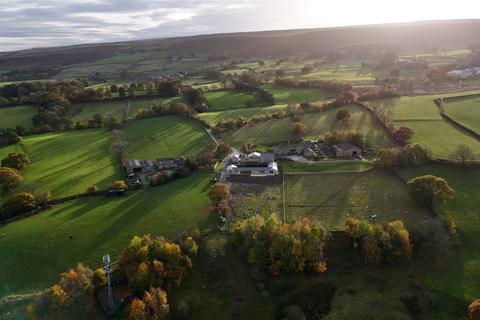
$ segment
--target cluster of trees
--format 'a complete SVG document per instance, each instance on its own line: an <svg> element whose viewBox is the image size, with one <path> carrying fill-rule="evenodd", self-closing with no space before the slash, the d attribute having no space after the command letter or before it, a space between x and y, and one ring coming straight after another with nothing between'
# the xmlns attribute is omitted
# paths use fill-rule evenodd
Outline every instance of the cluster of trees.
<svg viewBox="0 0 480 320"><path fill-rule="evenodd" d="M459 145L452 153L450 156L451 159L461 161L463 165L464 164L468 161L474 161L479 159L480 155L476 154L471 148L465 145Z"/></svg>
<svg viewBox="0 0 480 320"><path fill-rule="evenodd" d="M17 130L9 128L6 129L0 128L0 147L4 146L13 145L18 143L22 141L22 138L19 132L20 131L21 132L24 130L21 130L23 128L18 128L19 130Z"/></svg>
<svg viewBox="0 0 480 320"><path fill-rule="evenodd" d="M223 217L228 221L232 221L232 211L229 202L230 195L230 191L228 185L221 183L215 183L212 187L209 193L209 197L215 210L219 215L219 216Z"/></svg>
<svg viewBox="0 0 480 320"><path fill-rule="evenodd" d="M193 87L189 86L183 86L182 90L183 94L183 96L189 105L198 112L204 112L208 111L207 99L206 98L202 89L194 89Z"/></svg>
<svg viewBox="0 0 480 320"><path fill-rule="evenodd" d="M390 168L396 166L406 166L411 165L418 166L424 164L428 162L432 159L432 154L430 150L424 146L419 144L409 144L404 147L387 148L379 150L376 161L378 165L386 168Z"/></svg>
<svg viewBox="0 0 480 320"><path fill-rule="evenodd" d="M154 238L150 235L145 235L141 238L134 237L127 248L123 252L120 258L119 267L120 277L134 293L136 297L129 306L129 318L133 320L142 319L165 319L169 312L167 293L172 291L179 287L182 281L192 267L192 259L196 256L198 249L199 233L197 229L192 232L182 234L177 242L170 242L161 237Z"/></svg>
<svg viewBox="0 0 480 320"><path fill-rule="evenodd" d="M352 218L348 218L345 222L347 235L353 240L354 247L361 249L363 254L365 263L376 265L386 265L398 263L406 260L410 258L412 251L412 245L410 241L410 236L402 221L395 221L383 224L372 224L366 221Z"/></svg>
<svg viewBox="0 0 480 320"><path fill-rule="evenodd" d="M233 81L234 90L244 92L255 95L256 99L263 104L268 105L274 105L276 101L274 95L262 88L260 86L266 82L266 75L263 73L247 72L243 72L238 79Z"/></svg>
<svg viewBox="0 0 480 320"><path fill-rule="evenodd" d="M165 107L161 105L154 105L148 108L140 108L135 114L135 119L139 119L164 116L175 115L185 116L189 117L192 113L192 109L184 103L172 103L168 106L170 107Z"/></svg>
<svg viewBox="0 0 480 320"><path fill-rule="evenodd" d="M38 297L27 308L27 314L30 318L35 320L46 319L84 319L88 318L93 319L97 318L96 303L94 292L104 286L107 280L104 272L101 268L94 271L79 263L77 267L61 274L59 282L55 284L44 292Z"/></svg>
<svg viewBox="0 0 480 320"><path fill-rule="evenodd" d="M410 179L407 183L407 188L408 186L410 196L417 201L417 203L429 209L433 209L435 211L436 208L444 203L447 199L451 198L454 194L454 190L450 186L444 178L431 175L425 175Z"/></svg>
<svg viewBox="0 0 480 320"><path fill-rule="evenodd" d="M13 218L21 214L29 212L47 204L51 200L52 196L51 192L47 189L42 191L36 192L33 194L29 192L22 192L16 193L8 198L3 205L0 211L0 220L3 220Z"/></svg>
<svg viewBox="0 0 480 320"><path fill-rule="evenodd" d="M313 272L322 273L326 271L326 263L324 259L324 251L327 234L324 228L317 222L306 219L299 220L290 224L280 222L276 215L272 215L267 219L257 216L252 217L248 219L236 222L232 229L231 243L236 247L241 255L247 259L248 263L262 271L275 275L308 272Z"/></svg>
<svg viewBox="0 0 480 320"><path fill-rule="evenodd" d="M332 145L344 142L348 142L361 148L365 146L366 142L363 134L358 132L354 130L334 130L336 131L326 133L324 139L327 144Z"/></svg>
<svg viewBox="0 0 480 320"><path fill-rule="evenodd" d="M185 168L179 168L175 170L171 173L164 171L157 172L151 179L150 181L150 185L153 186L157 186L165 184L172 181L187 177L192 174L194 170L196 170L197 166L188 159L187 158L187 163Z"/></svg>
<svg viewBox="0 0 480 320"><path fill-rule="evenodd" d="M297 80L293 78L289 78L277 77L274 81L275 85L288 87L295 88L306 88L321 89L339 93L344 91L348 91L353 89L352 85L348 83L342 82L335 80Z"/></svg>
<svg viewBox="0 0 480 320"><path fill-rule="evenodd" d="M27 69L13 69L1 74L0 75L0 82L20 81L29 80L37 80L50 78L56 75L62 70L61 66L37 66Z"/></svg>

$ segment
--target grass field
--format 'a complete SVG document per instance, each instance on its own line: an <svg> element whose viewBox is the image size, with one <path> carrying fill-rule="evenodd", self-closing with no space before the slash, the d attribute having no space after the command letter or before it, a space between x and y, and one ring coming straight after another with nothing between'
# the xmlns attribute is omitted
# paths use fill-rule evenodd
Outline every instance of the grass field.
<svg viewBox="0 0 480 320"><path fill-rule="evenodd" d="M187 178L181 179L164 186L133 192L119 198L110 198L98 197L71 201L35 216L0 227L0 297L8 294L35 291L43 289L57 280L58 274L81 261L93 267L100 267L102 255L109 253L115 261L120 252L134 235L149 233L173 238L180 232L192 226L208 227L209 212L207 195L210 183L210 174L198 173Z"/></svg>
<svg viewBox="0 0 480 320"><path fill-rule="evenodd" d="M211 111L217 111L233 109L244 108L261 104L261 101L259 101L252 95L247 94L239 92L229 91L218 91L216 92L209 92L205 93L210 112Z"/></svg>
<svg viewBox="0 0 480 320"><path fill-rule="evenodd" d="M37 107L23 105L21 106L16 106L12 107L0 108L0 128L14 128L18 125L24 127L27 131L31 129L33 125L32 120L33 117L38 111Z"/></svg>
<svg viewBox="0 0 480 320"><path fill-rule="evenodd" d="M458 319L465 316L467 307L470 302L480 296L480 240L478 236L480 232L480 169L469 169L435 165L399 170L399 173L407 179L420 175L431 174L444 177L455 191L455 196L446 203L446 214L454 220L460 240L460 245L455 247L452 258L440 265L434 265L430 263L416 263L415 268L424 287L430 296L436 310L438 319Z"/></svg>
<svg viewBox="0 0 480 320"><path fill-rule="evenodd" d="M285 174L303 172L301 173L326 172L360 172L368 170L374 167L371 163L363 161L326 161L318 163L302 163L290 161L286 161L282 164Z"/></svg>
<svg viewBox="0 0 480 320"><path fill-rule="evenodd" d="M287 109L287 105L276 105L268 107L254 107L238 109L222 111L201 113L196 116L200 119L204 121L211 125L216 123L222 120L229 119L236 119L239 117L250 118L256 115L269 114L273 114L280 111L284 111Z"/></svg>
<svg viewBox="0 0 480 320"><path fill-rule="evenodd" d="M273 85L270 84L263 86L264 89L274 95L277 104L299 103L306 102L322 100L326 100L335 96L335 94L321 89L299 88L292 88Z"/></svg>
<svg viewBox="0 0 480 320"><path fill-rule="evenodd" d="M461 95L478 93L478 91L467 91L459 93L453 93L437 95L428 95L379 100L369 102L374 107L392 111L395 127L406 126L414 130L413 142L422 144L429 147L435 156L444 158L449 157L459 144L464 144L470 147L474 150L480 150L480 142L472 137L466 134L450 124L444 121L440 114L438 107L432 102L435 98L456 96Z"/></svg>
<svg viewBox="0 0 480 320"><path fill-rule="evenodd" d="M211 142L205 131L198 124L184 120L176 116L167 116L134 121L127 124L124 129L125 134L129 144L127 154L128 158L141 159L149 159L153 160L158 157L195 156L199 151L208 146Z"/></svg>
<svg viewBox="0 0 480 320"><path fill-rule="evenodd" d="M367 172L359 173L316 173L308 175L285 175L285 182L286 212L289 219L301 217L317 218L328 230L342 230L344 226L344 220L351 216L371 220L371 215L377 215L377 221L403 220L407 225L412 225L428 217L428 213L417 206L409 196L405 185L398 179L389 173L378 168Z"/></svg>
<svg viewBox="0 0 480 320"><path fill-rule="evenodd" d="M480 95L472 97L457 98L445 101L444 108L446 114L459 123L472 130L480 134Z"/></svg>
<svg viewBox="0 0 480 320"><path fill-rule="evenodd" d="M77 104L73 104L73 115L71 119L73 121L86 121L88 118L97 113L107 116L114 116L118 118L121 118L125 112L128 104L127 100L118 100L114 101L110 101L89 103ZM143 99L139 98L133 100L129 115L134 116L135 112L141 108L147 108L152 106L155 104L165 104L177 98L172 99L158 98L145 98Z"/></svg>
<svg viewBox="0 0 480 320"><path fill-rule="evenodd" d="M94 184L101 188L105 188L120 176L120 168L116 160L109 152L110 142L110 133L101 129L86 130L63 132L37 135L25 137L21 145L0 148L0 157L4 158L8 152L21 151L26 153L32 162L25 171L25 188L50 189L55 198L85 192L86 188Z"/></svg>
<svg viewBox="0 0 480 320"><path fill-rule="evenodd" d="M327 132L342 129L354 129L364 134L368 142L375 148L390 146L392 144L384 130L373 118L370 114L365 112L361 107L352 105L345 107L351 111L350 125L346 126L342 123L336 120L336 110L329 110L318 113L306 114L301 117L300 121L306 124L308 128L306 135L309 138L317 139L319 137L323 137ZM294 138L292 134L293 122L289 117L282 119L275 119L259 122L252 126L247 126L224 133L225 140L234 145L240 147L245 143L254 143L260 146L266 146L271 145Z"/></svg>

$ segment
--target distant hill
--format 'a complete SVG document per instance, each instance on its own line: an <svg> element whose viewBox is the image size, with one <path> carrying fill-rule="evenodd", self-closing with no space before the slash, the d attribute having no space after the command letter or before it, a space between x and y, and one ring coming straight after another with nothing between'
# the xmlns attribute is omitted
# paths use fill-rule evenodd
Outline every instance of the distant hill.
<svg viewBox="0 0 480 320"><path fill-rule="evenodd" d="M50 48L42 48L10 52L0 54L0 69L20 68L47 65L67 65L94 61L107 58L113 55L134 50L148 50L165 51L175 55L199 54L212 55L231 55L244 58L270 55L281 56L302 53L324 54L338 49L351 50L363 47L385 48L394 46L401 48L424 48L458 46L467 46L480 42L480 20L453 20L395 24L295 30L269 31L205 35L186 37L157 39L101 44L92 44Z"/></svg>

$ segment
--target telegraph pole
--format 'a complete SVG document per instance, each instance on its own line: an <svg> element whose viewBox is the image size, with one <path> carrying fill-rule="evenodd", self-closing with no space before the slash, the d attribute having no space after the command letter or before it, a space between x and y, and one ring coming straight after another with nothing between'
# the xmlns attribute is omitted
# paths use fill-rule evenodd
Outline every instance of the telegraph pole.
<svg viewBox="0 0 480 320"><path fill-rule="evenodd" d="M113 309L114 305L113 293L112 289L111 280L111 274L112 272L110 264L111 264L111 260L109 255L105 255L104 257L103 255L103 260L104 270L107 277L107 286L106 286L108 301L108 305L111 310Z"/></svg>

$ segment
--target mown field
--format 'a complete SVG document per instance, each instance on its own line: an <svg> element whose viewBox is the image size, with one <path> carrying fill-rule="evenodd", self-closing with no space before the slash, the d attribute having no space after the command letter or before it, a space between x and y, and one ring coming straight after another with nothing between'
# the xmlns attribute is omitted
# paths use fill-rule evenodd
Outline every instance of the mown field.
<svg viewBox="0 0 480 320"><path fill-rule="evenodd" d="M0 158L4 158L9 152L17 151L26 153L32 162L24 171L25 181L21 189L30 190L34 189L38 190L49 189L55 198L85 192L86 188L94 184L101 188L105 188L120 176L120 164L109 151L110 145L110 133L102 129L83 130L34 135L25 137L22 143L18 145L0 148Z"/></svg>
<svg viewBox="0 0 480 320"><path fill-rule="evenodd" d="M322 172L360 172L368 170L373 168L373 165L371 163L363 161L337 161L326 161L318 163L302 163L290 161L285 161L282 163L284 174L303 172L301 173Z"/></svg>
<svg viewBox="0 0 480 320"><path fill-rule="evenodd" d="M120 118L125 114L128 104L127 100L117 100L115 101L111 101L88 103L78 104L74 104L72 108L72 115L71 120L75 122L77 121L84 122L93 115L98 113L107 116L112 116ZM174 100L179 100L180 98L165 99L165 98L138 98L132 100L132 104L128 115L134 117L136 111L142 108L148 108L154 105L162 104L162 105Z"/></svg>
<svg viewBox="0 0 480 320"><path fill-rule="evenodd" d="M204 94L207 99L207 103L209 107L209 111L217 111L233 109L243 108L255 106L261 104L261 101L258 101L253 95L247 94L241 92L227 91L219 91L215 92L208 92Z"/></svg>
<svg viewBox="0 0 480 320"><path fill-rule="evenodd" d="M377 215L376 220L380 222L396 220L402 220L409 226L429 217L429 213L418 207L408 194L406 186L397 178L388 172L378 169L374 169L363 173L327 173L317 172L309 174L295 175L285 175L285 190L286 212L288 219L306 217L318 219L328 230L343 230L346 217L354 217L371 220L371 215Z"/></svg>
<svg viewBox="0 0 480 320"><path fill-rule="evenodd" d="M458 319L464 316L469 303L480 296L480 240L478 236L480 232L480 169L457 168L438 165L431 165L417 168L408 168L399 170L400 174L407 179L420 175L431 174L444 177L455 191L454 197L446 202L446 216L452 218L456 225L459 238L459 245L454 247L452 256L448 259L439 264L434 264L429 261L418 261L415 265L416 272L419 277L424 288L433 302L438 318L451 319Z"/></svg>
<svg viewBox="0 0 480 320"><path fill-rule="evenodd" d="M335 97L335 94L326 90L319 89L303 88L295 88L285 87L269 84L262 87L265 88L264 89L274 95L277 104L299 103L306 102L324 100Z"/></svg>
<svg viewBox="0 0 480 320"><path fill-rule="evenodd" d="M204 130L199 124L188 121L176 116L160 117L133 121L124 126L125 135L128 142L127 157L131 159L149 159L153 160L159 157L176 157L184 155L190 157L195 156L198 152L211 144L210 139Z"/></svg>
<svg viewBox="0 0 480 320"><path fill-rule="evenodd" d="M457 122L474 131L480 134L480 95L476 96L462 98L460 97L453 99L445 100L444 107L445 113Z"/></svg>
<svg viewBox="0 0 480 320"><path fill-rule="evenodd" d="M277 105L266 107L254 107L238 109L222 111L201 113L197 115L199 119L206 122L211 125L215 124L221 120L232 119L236 119L240 117L243 117L247 119L251 118L256 115L273 114L280 111L284 111L287 109L287 105L283 104L284 105Z"/></svg>
<svg viewBox="0 0 480 320"><path fill-rule="evenodd" d="M197 173L187 178L181 179L164 186L133 192L118 198L97 197L71 201L35 216L0 227L0 297L10 294L41 290L55 282L59 274L81 261L93 267L101 267L101 257L107 253L111 255L113 260L117 259L120 252L134 235L149 233L173 238L180 232L193 226L200 225L203 229L209 227L208 193L211 175L204 173Z"/></svg>
<svg viewBox="0 0 480 320"><path fill-rule="evenodd" d="M480 142L474 138L443 120L441 116L438 108L433 101L435 98L456 96L466 94L471 94L478 93L478 91L468 91L460 93L453 93L437 95L428 95L379 100L369 102L373 107L382 108L392 113L394 121L395 127L406 126L414 130L413 142L422 144L430 148L435 156L444 158L448 158L460 144L464 144L475 150L480 150Z"/></svg>
<svg viewBox="0 0 480 320"><path fill-rule="evenodd" d="M32 120L33 116L38 113L37 107L24 105L19 106L9 107L0 108L0 128L14 128L18 125L24 127L27 131L31 129L33 125Z"/></svg>
<svg viewBox="0 0 480 320"><path fill-rule="evenodd" d="M366 112L360 107L352 105L346 107L351 113L351 118L348 125L335 119L337 110L329 110L318 113L305 114L300 117L300 121L306 124L308 127L306 134L306 138L317 139L322 137L328 132L343 129L354 129L364 134L369 144L376 148L392 146L392 144L384 130L373 118L370 114ZM292 133L293 125L292 119L288 118L257 122L254 126L246 126L223 133L224 139L235 146L241 147L244 143L254 143L259 146L263 147L276 144L294 138Z"/></svg>

